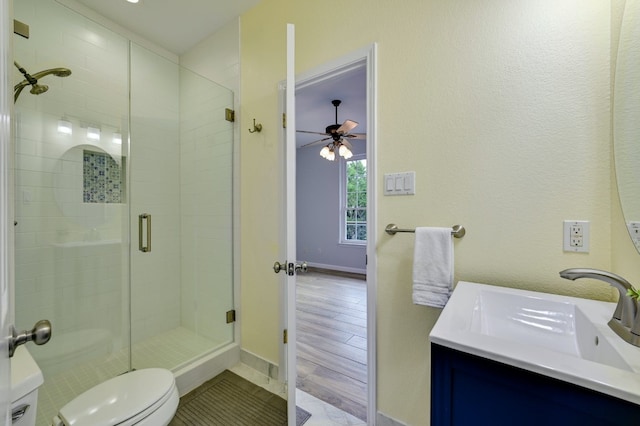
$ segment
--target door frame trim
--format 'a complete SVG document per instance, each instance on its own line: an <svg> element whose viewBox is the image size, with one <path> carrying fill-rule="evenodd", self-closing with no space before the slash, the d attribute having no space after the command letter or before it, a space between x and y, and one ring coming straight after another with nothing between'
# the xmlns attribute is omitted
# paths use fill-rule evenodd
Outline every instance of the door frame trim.
<svg viewBox="0 0 640 426"><path fill-rule="evenodd" d="M2 336L0 343L0 349L2 353L0 357L0 419L4 419L5 424L10 424L11 400L10 365L7 347L8 345L9 324L14 322L13 303L13 289L11 285L13 274L13 234L14 208L12 184L13 180L10 166L13 164L12 135L13 115L12 117L13 96L10 90L13 66L12 59L13 14L12 3L7 0L0 0L0 91L3 95L0 101L0 332Z"/></svg>
<svg viewBox="0 0 640 426"><path fill-rule="evenodd" d="M296 91L300 89L334 77L358 67L366 66L366 76L367 158L367 183L368 187L367 196L368 237L366 250L367 258L366 272L367 276L367 415L367 424L372 425L376 424L377 408L377 365L376 342L377 331L376 327L377 299L377 257L376 253L377 229L377 155L377 43L372 44L320 65L296 76ZM280 110L284 111L285 82L280 82L279 87ZM286 346L281 340L280 347L280 366L285 365ZM283 299L283 305L287 310L291 309L286 298L286 292L281 292ZM286 315L281 315L281 327L286 328ZM284 234L283 227L280 232Z"/></svg>

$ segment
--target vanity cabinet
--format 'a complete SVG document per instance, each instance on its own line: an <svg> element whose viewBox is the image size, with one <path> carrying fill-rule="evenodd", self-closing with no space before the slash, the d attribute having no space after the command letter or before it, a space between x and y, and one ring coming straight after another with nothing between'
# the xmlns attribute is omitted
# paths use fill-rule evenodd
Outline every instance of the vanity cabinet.
<svg viewBox="0 0 640 426"><path fill-rule="evenodd" d="M431 426L455 426L478 425L505 426L578 425L582 426L625 425L640 425L640 406L627 401L560 380L432 343L431 384Z"/></svg>

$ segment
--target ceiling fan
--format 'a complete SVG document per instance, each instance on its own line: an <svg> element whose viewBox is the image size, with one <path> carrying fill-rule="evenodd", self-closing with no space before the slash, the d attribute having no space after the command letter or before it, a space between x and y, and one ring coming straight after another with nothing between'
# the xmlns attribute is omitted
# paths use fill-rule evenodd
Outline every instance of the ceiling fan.
<svg viewBox="0 0 640 426"><path fill-rule="evenodd" d="M357 122L347 119L342 124L338 124L338 108L342 101L340 100L332 100L331 102L335 108L336 123L327 126L324 133L304 130L297 130L297 132L311 134L326 135L327 137L302 145L304 147L320 143L326 141L333 140L321 150L320 155L329 160L333 161L335 158L335 150L346 159L350 158L353 155L351 151L353 149L349 139L364 139L367 135L363 133L350 133L358 124Z"/></svg>

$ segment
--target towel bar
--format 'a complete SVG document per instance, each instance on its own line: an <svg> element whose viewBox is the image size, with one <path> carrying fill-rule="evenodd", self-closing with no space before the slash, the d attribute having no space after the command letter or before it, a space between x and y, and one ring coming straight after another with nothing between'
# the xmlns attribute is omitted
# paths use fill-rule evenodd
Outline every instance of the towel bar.
<svg viewBox="0 0 640 426"><path fill-rule="evenodd" d="M394 235L399 232L415 233L415 229L405 229L399 228L394 224L390 224L385 227L385 232L390 235ZM452 228L452 235L456 238L461 238L465 236L466 232L465 228L461 225L454 225Z"/></svg>

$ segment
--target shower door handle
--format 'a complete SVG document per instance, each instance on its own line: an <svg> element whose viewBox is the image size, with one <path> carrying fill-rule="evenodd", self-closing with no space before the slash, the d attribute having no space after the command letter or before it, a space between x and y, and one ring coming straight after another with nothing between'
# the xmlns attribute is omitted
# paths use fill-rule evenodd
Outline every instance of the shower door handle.
<svg viewBox="0 0 640 426"><path fill-rule="evenodd" d="M151 215L146 213L139 215L139 250L146 253L151 251ZM143 223L146 219L146 244L144 244L143 239Z"/></svg>

